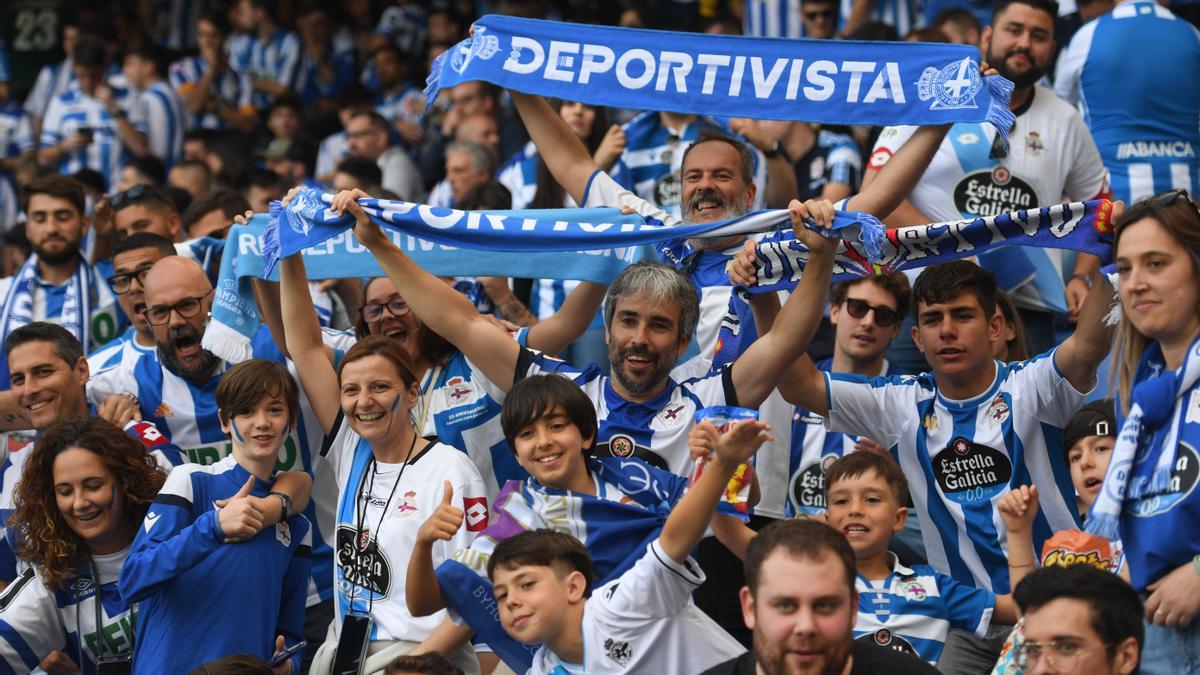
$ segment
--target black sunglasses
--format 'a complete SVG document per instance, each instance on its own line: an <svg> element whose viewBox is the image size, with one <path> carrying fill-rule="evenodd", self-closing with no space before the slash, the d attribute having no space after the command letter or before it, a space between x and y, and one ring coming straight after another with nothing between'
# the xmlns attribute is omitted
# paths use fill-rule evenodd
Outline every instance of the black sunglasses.
<svg viewBox="0 0 1200 675"><path fill-rule="evenodd" d="M1175 188L1137 201L1128 209L1122 217L1122 222L1127 224L1143 218L1154 209L1172 207L1181 197L1190 208L1191 213L1200 219L1200 210L1190 197L1187 190L1179 188Z"/></svg>
<svg viewBox="0 0 1200 675"><path fill-rule="evenodd" d="M804 12L804 17L810 21L814 21L820 19L831 19L836 18L837 12L834 10L818 10L816 11L810 11Z"/></svg>
<svg viewBox="0 0 1200 675"><path fill-rule="evenodd" d="M111 198L110 203L114 210L120 210L138 201L148 194L149 188L146 184L140 183L126 190L120 192L116 194Z"/></svg>
<svg viewBox="0 0 1200 675"><path fill-rule="evenodd" d="M845 300L846 311L853 317L857 319L864 318L869 311L874 311L875 314L874 319L875 324L881 327L889 327L896 323L899 316L896 310L882 306L873 306L863 300L851 298Z"/></svg>

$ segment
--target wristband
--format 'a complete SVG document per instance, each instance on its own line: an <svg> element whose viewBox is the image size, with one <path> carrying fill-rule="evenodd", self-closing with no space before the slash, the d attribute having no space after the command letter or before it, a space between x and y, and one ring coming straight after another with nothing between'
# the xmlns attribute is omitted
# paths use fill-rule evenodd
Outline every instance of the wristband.
<svg viewBox="0 0 1200 675"><path fill-rule="evenodd" d="M1192 560L1192 565L1195 572L1200 576L1200 554L1197 554Z"/></svg>
<svg viewBox="0 0 1200 675"><path fill-rule="evenodd" d="M282 502L284 511L281 520L285 520L292 514L293 504L290 496L284 493L276 491L268 492L268 497L276 497Z"/></svg>

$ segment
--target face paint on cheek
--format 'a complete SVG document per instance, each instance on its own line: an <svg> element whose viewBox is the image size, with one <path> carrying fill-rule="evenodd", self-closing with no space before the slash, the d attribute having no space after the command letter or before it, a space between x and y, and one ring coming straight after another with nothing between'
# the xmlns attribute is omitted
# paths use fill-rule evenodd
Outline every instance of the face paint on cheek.
<svg viewBox="0 0 1200 675"><path fill-rule="evenodd" d="M231 428L233 437L240 443L244 443L245 442L244 438L240 432L237 425L235 421L231 419Z"/></svg>
<svg viewBox="0 0 1200 675"><path fill-rule="evenodd" d="M398 411L400 404L402 396L398 393L396 397L390 408L391 413L394 414Z"/></svg>

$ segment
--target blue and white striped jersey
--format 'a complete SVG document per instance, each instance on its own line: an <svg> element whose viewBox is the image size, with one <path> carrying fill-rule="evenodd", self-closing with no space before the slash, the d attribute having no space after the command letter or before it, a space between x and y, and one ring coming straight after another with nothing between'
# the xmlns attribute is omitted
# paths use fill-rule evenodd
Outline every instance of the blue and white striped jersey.
<svg viewBox="0 0 1200 675"><path fill-rule="evenodd" d="M344 130L327 136L320 144L318 150L315 168L315 175L317 179L322 180L331 175L336 171L337 164L348 154L348 136Z"/></svg>
<svg viewBox="0 0 1200 675"><path fill-rule="evenodd" d="M161 37L158 41L176 52L196 47L196 25L201 13L217 4L214 0L153 0L154 19Z"/></svg>
<svg viewBox="0 0 1200 675"><path fill-rule="evenodd" d="M62 61L45 65L39 72L33 88L27 96L24 103L25 110L35 117L44 117L52 101L60 95L69 90L76 81L73 71L73 62L69 57Z"/></svg>
<svg viewBox="0 0 1200 675"><path fill-rule="evenodd" d="M249 76L227 68L213 84L211 92L221 104L240 111L253 110L253 90ZM209 65L201 56L183 58L171 65L168 76L171 87L178 91L197 86L208 71ZM226 125L215 112L205 112L194 124L200 128L223 129Z"/></svg>
<svg viewBox="0 0 1200 675"><path fill-rule="evenodd" d="M136 330L131 325L122 335L105 345L89 354L87 358L90 370L93 374L119 364L129 368L133 368L137 360L144 356L148 356L157 359L156 346L142 346L135 340Z"/></svg>
<svg viewBox="0 0 1200 675"><path fill-rule="evenodd" d="M40 140L41 147L50 147L59 143L73 132L82 128L92 129L93 140L91 144L80 150L63 154L58 169L62 175L71 175L85 168L96 170L103 176L107 185L111 186L116 182L126 158L126 152L117 131L117 120L111 116L103 104L74 87L52 100L44 117Z"/></svg>
<svg viewBox="0 0 1200 675"><path fill-rule="evenodd" d="M40 672L37 665L53 651L62 651L79 667L84 675L94 675L101 648L105 657L131 657L137 623L137 608L124 601L118 592L117 575L128 552L128 548L117 553L92 557L98 571L94 577L87 572L86 562L82 575L66 580L63 587L48 588L37 567L28 567L8 585L0 597L0 670L11 673ZM97 626L97 582L99 582L99 626Z"/></svg>
<svg viewBox="0 0 1200 675"><path fill-rule="evenodd" d="M892 451L908 479L929 562L933 568L959 581L1001 593L1009 593L1006 530L995 505L1012 487L1033 484L1038 487L1041 507L1033 527L1035 551L1057 530L1079 527L1074 488L1061 448L1062 428L1084 401L1084 394L1075 390L1055 365L1052 350L1024 362L996 364L996 377L988 389L972 399L958 402L941 396L931 372L917 376L866 377L837 373L825 373L830 405L827 428L832 431L867 436Z"/></svg>
<svg viewBox="0 0 1200 675"><path fill-rule="evenodd" d="M165 82L157 81L149 86L145 91L135 92L131 120L146 136L150 153L162 159L168 168L182 158L184 133L191 127L190 115L181 96Z"/></svg>
<svg viewBox="0 0 1200 675"><path fill-rule="evenodd" d="M419 3L409 3L398 6L393 5L386 8L381 15L375 30L376 34L386 36L400 48L404 53L415 54L424 41L428 24L425 8Z"/></svg>
<svg viewBox="0 0 1200 675"><path fill-rule="evenodd" d="M358 74L357 55L352 41L335 39L330 42L322 56L329 60L333 75L332 81L323 79L317 62L305 49L302 53L293 86L302 103L312 103L320 98L333 99L347 86L355 82Z"/></svg>
<svg viewBox="0 0 1200 675"><path fill-rule="evenodd" d="M1155 1L1123 0L1114 9L1081 27L1059 58L1054 89L1058 95L1079 106L1110 175L1114 197L1130 202L1173 188L1187 189L1194 196L1200 188L1200 125L1200 31ZM1104 45L1137 44L1153 45L1153 50L1112 50Z"/></svg>
<svg viewBox="0 0 1200 675"><path fill-rule="evenodd" d="M206 382L198 384L173 373L160 363L156 354L145 354L131 367L119 364L93 374L87 388L89 401L97 406L110 395L129 392L138 397L143 420L151 421L180 448L187 462L202 465L214 464L229 456L233 449L228 436L221 430L215 397L216 389L221 377L231 364L223 362ZM305 512L313 526L313 543L312 574L309 587L310 604L332 598L332 551L324 537L324 526L333 522L333 496L315 493ZM300 470L315 476L317 459L323 438L320 426L305 396L301 393L301 409L298 422L279 451L276 467L277 471ZM255 337L253 357L286 363L292 375L296 377L295 364L285 360L264 329Z"/></svg>
<svg viewBox="0 0 1200 675"><path fill-rule="evenodd" d="M788 469L787 501L784 515L789 518L800 515L809 516L825 513L827 506L825 490L825 470L831 462L853 451L858 438L854 435L828 431L825 427L825 419L803 408L794 408L791 430L791 445ZM815 365L822 372L830 372L833 359L824 359ZM885 378L889 373L889 366L885 360L882 374Z"/></svg>
<svg viewBox="0 0 1200 675"><path fill-rule="evenodd" d="M375 92L372 101L376 112L392 123L398 120L419 125L425 105L425 97L422 90L407 84L401 90L390 94L383 92Z"/></svg>
<svg viewBox="0 0 1200 675"><path fill-rule="evenodd" d="M995 603L995 595L987 590L962 583L936 571L927 565L916 565L910 569L900 564L893 553L888 552L893 570L885 580L870 581L861 574L857 575L858 609L853 635L857 639L913 654L934 665L940 658L949 629L957 628L983 637L989 627Z"/></svg>
<svg viewBox="0 0 1200 675"><path fill-rule="evenodd" d="M0 159L8 159L15 158L36 147L30 115L13 100L0 102ZM15 178L11 172L0 169L0 233L7 232L17 221L19 206L16 190Z"/></svg>
<svg viewBox="0 0 1200 675"><path fill-rule="evenodd" d="M183 465L172 472L146 515L120 573L119 590L125 600L139 603L140 623L133 661L133 673L186 673L204 663L234 653L248 653L267 660L273 654L277 635L283 635L288 645L303 640L306 584L310 573L310 526L305 516L297 515L261 530L255 537L240 543L225 543L214 501L234 496L252 475L231 456L211 466ZM265 497L275 482L256 479L251 495ZM293 657L294 669L299 667L301 654Z"/></svg>
<svg viewBox="0 0 1200 675"><path fill-rule="evenodd" d="M793 158L792 162L797 184L797 199L804 200L820 197L826 185L830 183L840 183L848 185L852 191L856 191L861 181L863 165L862 156L857 143L849 134L825 128L816 132L816 139L811 149L803 157Z"/></svg>
<svg viewBox="0 0 1200 675"><path fill-rule="evenodd" d="M743 4L743 35L759 37L796 38L804 37L804 28L801 16L801 0L745 0Z"/></svg>
<svg viewBox="0 0 1200 675"><path fill-rule="evenodd" d="M260 40L256 34L238 34L231 37L228 42L230 66L238 72L254 77L271 80L289 87L293 87L297 76L301 56L302 46L296 34L278 27L265 41ZM253 95L254 105L261 108L270 104L272 98L264 92L256 91Z"/></svg>
<svg viewBox="0 0 1200 675"><path fill-rule="evenodd" d="M682 189L679 176L684 152L706 127L728 134L729 130L714 119L703 117L690 122L677 134L664 125L658 111L643 112L624 126L627 141L625 149L610 172L615 180L648 202L679 218ZM755 157L754 183L759 187L751 209L764 209L764 196L767 177L766 160L756 148L749 146Z"/></svg>
<svg viewBox="0 0 1200 675"><path fill-rule="evenodd" d="M873 0L873 11L868 15L867 20L879 21L890 25L897 29L898 34L902 38L912 29L921 27L924 22L924 17L921 11L923 0ZM840 24L844 24L846 19L850 17L855 0L841 0L840 7Z"/></svg>
<svg viewBox="0 0 1200 675"><path fill-rule="evenodd" d="M107 272L111 273L111 266L106 270L102 260L91 267L91 284L80 281L82 285L89 286L91 314L89 343L83 346L87 350L94 350L116 338L127 325L127 321L117 304L116 297L105 280ZM36 275L31 285L31 320L61 323L68 287L77 280L73 279L61 284L55 285L44 283ZM8 296L17 277L0 278L0 304ZM0 391L9 389L7 378L7 365L3 364L0 369L5 374L0 381Z"/></svg>

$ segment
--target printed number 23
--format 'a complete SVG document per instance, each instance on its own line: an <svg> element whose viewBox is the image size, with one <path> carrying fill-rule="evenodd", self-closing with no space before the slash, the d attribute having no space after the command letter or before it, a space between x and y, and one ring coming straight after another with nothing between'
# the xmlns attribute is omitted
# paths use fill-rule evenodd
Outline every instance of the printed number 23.
<svg viewBox="0 0 1200 675"><path fill-rule="evenodd" d="M57 34L58 15L53 9L40 8L42 9L27 9L19 12L15 18L15 33L13 44L14 51L43 51L54 47L58 38Z"/></svg>

